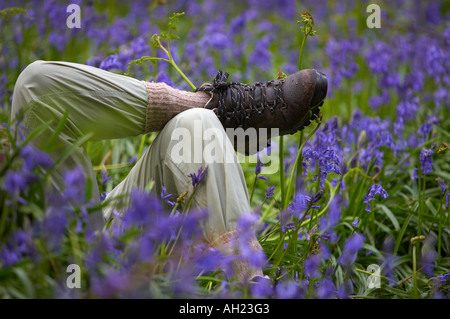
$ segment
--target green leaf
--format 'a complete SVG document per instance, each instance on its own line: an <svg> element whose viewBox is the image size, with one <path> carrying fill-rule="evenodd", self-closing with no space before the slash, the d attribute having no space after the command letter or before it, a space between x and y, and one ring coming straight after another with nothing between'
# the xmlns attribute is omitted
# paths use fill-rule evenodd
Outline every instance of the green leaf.
<svg viewBox="0 0 450 319"><path fill-rule="evenodd" d="M7 22L14 16L21 14L25 15L28 19L32 20L34 18L31 18L28 14L25 9L18 7L10 7L12 8L8 8L1 10L0 11L0 18L4 19Z"/></svg>
<svg viewBox="0 0 450 319"><path fill-rule="evenodd" d="M377 204L377 206L381 208L382 212L384 212L386 215L391 221L396 231L400 230L400 226L398 221L397 219L390 209L386 206L382 204Z"/></svg>

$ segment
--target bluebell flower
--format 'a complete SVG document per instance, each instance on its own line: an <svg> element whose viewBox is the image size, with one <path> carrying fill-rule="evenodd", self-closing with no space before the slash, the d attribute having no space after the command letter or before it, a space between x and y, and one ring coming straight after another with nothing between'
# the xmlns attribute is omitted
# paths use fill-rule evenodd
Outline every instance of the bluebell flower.
<svg viewBox="0 0 450 319"><path fill-rule="evenodd" d="M76 204L81 204L85 202L86 196L86 179L83 171L81 167L77 166L77 167L64 173L65 188L62 194L65 199L70 201Z"/></svg>
<svg viewBox="0 0 450 319"><path fill-rule="evenodd" d="M166 187L162 186L161 197L165 202L173 207L175 204L175 202L170 201L170 197L174 196L171 194L167 194L166 191Z"/></svg>
<svg viewBox="0 0 450 319"><path fill-rule="evenodd" d="M444 273L446 274L442 274L436 277L441 283L447 283L447 282L450 278L450 273Z"/></svg>
<svg viewBox="0 0 450 319"><path fill-rule="evenodd" d="M438 255L434 247L436 242L436 240L432 235L428 235L423 243L423 245L422 254L420 258L420 264L422 265L422 269L425 274L429 277L434 277L434 267L436 259Z"/></svg>
<svg viewBox="0 0 450 319"><path fill-rule="evenodd" d="M112 54L105 60L103 60L100 64L99 68L105 70L109 71L110 70L124 70L124 66L120 63L118 54Z"/></svg>
<svg viewBox="0 0 450 319"><path fill-rule="evenodd" d="M102 169L101 171L102 181L101 180L102 185L105 185L112 177L113 176L108 176L108 173L106 169Z"/></svg>
<svg viewBox="0 0 450 319"><path fill-rule="evenodd" d="M295 229L295 222L291 221L292 215L289 210L284 210L279 213L280 228L281 226L282 233L284 233L287 231L285 230Z"/></svg>
<svg viewBox="0 0 450 319"><path fill-rule="evenodd" d="M289 281L285 282L282 282L276 285L275 289L276 293L276 297L279 299L301 299L305 298L305 293L304 289L301 288L297 282L293 281Z"/></svg>
<svg viewBox="0 0 450 319"><path fill-rule="evenodd" d="M52 166L53 162L50 157L47 153L36 149L31 145L27 145L22 148L21 147L20 154L21 156L24 160L24 168L27 170L32 170L36 167L39 166L43 168L48 168Z"/></svg>
<svg viewBox="0 0 450 319"><path fill-rule="evenodd" d="M300 219L302 218L303 214L308 208L308 204L307 200L308 200L307 196L304 195L300 193L299 193L295 196L295 200L288 206L288 210L290 211L292 215Z"/></svg>
<svg viewBox="0 0 450 319"><path fill-rule="evenodd" d="M358 218L356 219L352 222L352 226L356 228L357 228L359 223L359 219Z"/></svg>
<svg viewBox="0 0 450 319"><path fill-rule="evenodd" d="M261 280L261 281L257 283L250 286L251 289L251 293L254 298L272 298L275 292L274 289L269 280Z"/></svg>
<svg viewBox="0 0 450 319"><path fill-rule="evenodd" d="M440 189L442 195L444 195L447 187L443 179L439 177L436 178L436 179L438 182Z"/></svg>
<svg viewBox="0 0 450 319"><path fill-rule="evenodd" d="M120 296L120 293L124 292L130 284L130 280L129 275L126 271L113 270L109 270L104 276L92 276L91 281L92 291L94 295L100 298L111 298Z"/></svg>
<svg viewBox="0 0 450 319"><path fill-rule="evenodd" d="M306 260L304 263L304 274L310 278L319 278L320 276L319 267L322 259L320 255L310 255Z"/></svg>
<svg viewBox="0 0 450 319"><path fill-rule="evenodd" d="M41 236L46 240L48 247L52 252L57 251L61 248L62 244L63 237L67 230L68 222L69 221L63 208L59 208L51 207L42 221L39 228L41 232Z"/></svg>
<svg viewBox="0 0 450 319"><path fill-rule="evenodd" d="M337 292L337 297L340 299L349 299L351 294L353 293L353 284L350 278L344 281L344 283L340 286L338 287Z"/></svg>
<svg viewBox="0 0 450 319"><path fill-rule="evenodd" d="M271 69L272 65L271 61L272 57L272 53L269 51L269 47L272 40L271 36L266 35L259 39L258 40L254 49L249 56L249 60L253 64L259 66L260 69L267 71Z"/></svg>
<svg viewBox="0 0 450 319"><path fill-rule="evenodd" d="M380 195L381 198L385 199L388 197L388 193L384 190L380 184L373 184L370 188L369 186L368 194L366 195L364 195L364 203L368 204L367 205L365 210L369 212L371 211L371 209L370 202L375 200L375 195Z"/></svg>
<svg viewBox="0 0 450 319"><path fill-rule="evenodd" d="M259 175L260 174L262 169L264 166L264 165L258 157L257 162L257 163L255 167L255 175Z"/></svg>
<svg viewBox="0 0 450 319"><path fill-rule="evenodd" d="M147 226L154 225L156 221L157 216L163 211L162 207L162 203L151 194L145 192L141 190L135 189L131 193L131 201L129 206L124 214L122 222L125 228L136 226Z"/></svg>
<svg viewBox="0 0 450 319"><path fill-rule="evenodd" d="M420 105L419 98L415 97L414 98L404 101L400 101L398 105L397 106L397 117L402 119L405 122L415 118L418 110L420 109Z"/></svg>
<svg viewBox="0 0 450 319"><path fill-rule="evenodd" d="M411 179L417 179L419 178L418 174L418 170L419 169L415 168L414 167Z"/></svg>
<svg viewBox="0 0 450 319"><path fill-rule="evenodd" d="M206 176L208 167L207 165L203 168L204 167L200 167L197 174L193 173L192 173L187 176L191 177L193 187L195 187L199 185L204 179Z"/></svg>
<svg viewBox="0 0 450 319"><path fill-rule="evenodd" d="M383 245L383 255L379 261L382 266L381 267L383 275L388 279L388 283L391 287L395 286L397 282L395 278L395 267L397 260L398 262L398 257L395 255L393 253L395 245L395 240L389 236L384 240Z"/></svg>
<svg viewBox="0 0 450 319"><path fill-rule="evenodd" d="M132 164L136 162L137 160L137 155L130 157L130 160L129 158L128 163Z"/></svg>
<svg viewBox="0 0 450 319"><path fill-rule="evenodd" d="M242 215L238 220L237 225L237 231L239 235L238 243L240 255L239 257L247 261L251 267L258 268L262 268L267 261L267 257L262 249L256 249L252 244L252 242L256 241L255 232L255 227L260 218L255 214L249 214L251 213Z"/></svg>
<svg viewBox="0 0 450 319"><path fill-rule="evenodd" d="M273 196L274 194L275 186L270 186L272 187L269 187L266 193L265 198L267 199Z"/></svg>
<svg viewBox="0 0 450 319"><path fill-rule="evenodd" d="M0 249L0 264L4 267L8 267L13 265L21 261L21 260L32 252L33 248L32 249L33 243L32 238L30 234L22 230L17 230L13 232L11 237Z"/></svg>
<svg viewBox="0 0 450 319"><path fill-rule="evenodd" d="M432 157L434 153L432 149L422 149L420 153L420 161L422 169L422 173L425 174L425 175L430 173L433 172L432 164L433 166L432 160L433 158Z"/></svg>
<svg viewBox="0 0 450 319"><path fill-rule="evenodd" d="M364 242L365 238L363 234L358 233L356 233L350 237L345 241L342 253L339 259L339 263L343 266L349 266L353 264L356 260L357 256L357 252L362 249Z"/></svg>
<svg viewBox="0 0 450 319"><path fill-rule="evenodd" d="M335 237L334 228L340 223L342 215L342 204L343 200L341 194L336 194L334 198L331 202L329 207L327 211L327 215L324 216L319 219L319 228L322 233L326 233L332 237L332 241L336 239Z"/></svg>
<svg viewBox="0 0 450 319"><path fill-rule="evenodd" d="M330 299L335 297L337 292L336 291L336 287L333 282L334 281L330 278L323 278L320 282L318 287L316 291L317 297L320 299Z"/></svg>
<svg viewBox="0 0 450 319"><path fill-rule="evenodd" d="M27 188L29 184L37 180L36 175L29 174L22 172L17 172L10 170L6 174L3 184L3 188L8 192L10 196L15 196L19 194L24 193Z"/></svg>

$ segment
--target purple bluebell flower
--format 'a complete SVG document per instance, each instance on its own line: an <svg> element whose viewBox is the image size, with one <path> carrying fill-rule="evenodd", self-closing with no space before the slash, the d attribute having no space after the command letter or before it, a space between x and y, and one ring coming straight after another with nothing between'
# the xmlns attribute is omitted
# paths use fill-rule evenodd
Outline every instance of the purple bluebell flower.
<svg viewBox="0 0 450 319"><path fill-rule="evenodd" d="M447 283L447 282L450 278L450 273L446 273L442 274L436 277L441 283Z"/></svg>
<svg viewBox="0 0 450 319"><path fill-rule="evenodd" d="M273 287L270 282L270 280L260 280L260 281L250 286L251 290L251 293L254 298L272 298L275 292Z"/></svg>
<svg viewBox="0 0 450 319"><path fill-rule="evenodd" d="M9 196L15 196L19 194L24 193L27 188L29 184L37 180L34 174L27 174L27 172L17 172L9 170L6 174L3 184L3 188L11 195Z"/></svg>
<svg viewBox="0 0 450 319"><path fill-rule="evenodd" d="M125 271L111 270L106 273L103 277L96 276L92 276L91 281L92 279L92 291L97 297L104 298L110 298L120 296L120 293L124 292L130 284L129 274Z"/></svg>
<svg viewBox="0 0 450 319"><path fill-rule="evenodd" d="M239 235L238 242L240 257L248 261L250 266L257 268L261 268L266 264L267 258L263 250L256 247L252 244L257 240L255 236L255 227L260 218L255 214L248 213L250 214L245 214L240 217L237 223L237 231Z"/></svg>
<svg viewBox="0 0 450 319"><path fill-rule="evenodd" d="M432 162L433 158L432 157L434 153L432 149L422 149L420 153L420 161L422 169L422 173L424 174L428 174L434 171L432 166L433 164Z"/></svg>
<svg viewBox="0 0 450 319"><path fill-rule="evenodd" d="M440 188L441 194L444 195L447 187L446 186L446 185L443 179L439 177L435 180L437 180Z"/></svg>
<svg viewBox="0 0 450 319"><path fill-rule="evenodd" d="M337 297L340 299L349 299L351 295L353 292L353 283L350 278L344 281L344 283L340 286L338 287L337 292Z"/></svg>
<svg viewBox="0 0 450 319"><path fill-rule="evenodd" d="M359 219L358 218L356 219L352 222L352 226L356 228L357 228L359 223Z"/></svg>
<svg viewBox="0 0 450 319"><path fill-rule="evenodd" d="M33 245L32 238L29 233L22 230L15 230L12 235L8 242L1 247L0 248L0 264L4 267L12 266L22 260L26 256L30 254L33 249L32 247Z"/></svg>
<svg viewBox="0 0 450 319"><path fill-rule="evenodd" d="M393 253L395 245L395 240L389 235L383 242L383 255L379 261L382 266L381 267L383 275L388 279L388 283L391 287L395 286L397 282L395 278L395 265L399 258Z"/></svg>
<svg viewBox="0 0 450 319"><path fill-rule="evenodd" d="M279 213L280 228L281 226L282 233L283 233L287 232L285 231L291 229L295 229L295 222L291 221L292 215L289 210L284 210Z"/></svg>
<svg viewBox="0 0 450 319"><path fill-rule="evenodd" d="M398 105L397 106L397 116L403 120L405 122L415 118L417 112L420 108L420 104L419 99L416 97L406 101L400 101Z"/></svg>
<svg viewBox="0 0 450 319"><path fill-rule="evenodd" d="M132 164L136 162L137 160L137 155L130 157L130 160L129 158L128 163Z"/></svg>
<svg viewBox="0 0 450 319"><path fill-rule="evenodd" d="M120 63L118 54L112 54L105 60L103 60L100 64L99 68L105 70L109 71L110 70L123 70L124 68L124 66Z"/></svg>
<svg viewBox="0 0 450 319"><path fill-rule="evenodd" d="M37 166L43 167L44 168L48 168L52 166L53 162L50 157L47 153L36 149L31 145L26 145L20 150L20 154L23 159L24 159L24 168L27 170L32 170Z"/></svg>
<svg viewBox="0 0 450 319"><path fill-rule="evenodd" d="M159 72L155 80L156 82L160 82L165 83L170 86L173 87L175 87L175 85L173 81L170 77L166 72Z"/></svg>
<svg viewBox="0 0 450 319"><path fill-rule="evenodd" d="M336 287L333 282L334 281L330 278L323 278L320 282L318 287L316 291L317 297L320 299L330 299L336 296Z"/></svg>
<svg viewBox="0 0 450 319"><path fill-rule="evenodd" d="M105 185L112 177L113 176L108 176L108 173L106 169L102 169L101 171L102 181L102 185Z"/></svg>
<svg viewBox="0 0 450 319"><path fill-rule="evenodd" d="M78 166L73 169L69 171L65 172L64 177L65 184L65 188L62 194L65 199L71 201L75 204L81 204L85 202L86 196L86 180L83 169Z"/></svg>
<svg viewBox="0 0 450 319"><path fill-rule="evenodd" d="M304 274L310 278L319 278L320 276L319 267L322 259L320 255L310 255L306 260L304 264Z"/></svg>
<svg viewBox="0 0 450 319"><path fill-rule="evenodd" d="M414 167L411 179L417 179L419 178L418 174L418 170L419 169L415 168Z"/></svg>
<svg viewBox="0 0 450 319"><path fill-rule="evenodd" d="M191 177L193 187L197 187L204 179L206 176L208 167L207 165L203 168L204 167L200 167L197 174L193 173L192 173L187 176Z"/></svg>
<svg viewBox="0 0 450 319"><path fill-rule="evenodd" d="M259 158L258 156L256 167L255 165L255 173L256 177L261 179L268 180L266 177L260 175L261 173L261 171L264 166L264 165Z"/></svg>
<svg viewBox="0 0 450 319"><path fill-rule="evenodd" d="M376 195L380 195L383 199L386 199L388 197L388 193L384 190L380 184L375 184L370 187L368 196L369 198L369 200L374 200L374 196Z"/></svg>
<svg viewBox="0 0 450 319"><path fill-rule="evenodd" d="M153 224L162 211L162 204L160 200L156 198L151 194L138 189L134 189L131 193L131 201L130 205L124 214L122 224L126 229L130 227L139 226L148 226Z"/></svg>
<svg viewBox="0 0 450 319"><path fill-rule="evenodd" d="M298 218L302 218L304 212L308 209L308 205L307 200L308 200L307 196L304 195L300 193L299 192L296 196L294 201L288 206L288 210L290 211L292 215Z"/></svg>
<svg viewBox="0 0 450 319"><path fill-rule="evenodd" d="M265 198L267 199L273 196L274 194L275 186L270 186L272 187L269 187L266 193Z"/></svg>
<svg viewBox="0 0 450 319"><path fill-rule="evenodd" d="M276 297L279 299L301 299L305 298L305 294L304 289L301 288L297 282L293 281L288 281L284 283L284 282L277 284L275 288L276 292Z"/></svg>
<svg viewBox="0 0 450 319"><path fill-rule="evenodd" d="M173 207L175 204L175 202L170 201L170 198L174 195L170 194L167 194L166 191L166 187L162 186L161 197L165 202Z"/></svg>
<svg viewBox="0 0 450 319"><path fill-rule="evenodd" d="M50 251L55 251L59 250L62 245L62 241L63 237L66 232L68 223L68 219L66 215L65 210L60 208L51 207L49 211L42 221L41 229L42 233L41 236L45 238Z"/></svg>
<svg viewBox="0 0 450 319"><path fill-rule="evenodd" d="M358 233L356 233L350 237L345 241L341 256L340 255L339 263L344 266L349 266L353 264L356 260L357 256L357 252L362 249L364 242L365 238L363 234Z"/></svg>
<svg viewBox="0 0 450 319"><path fill-rule="evenodd" d="M253 64L258 65L260 69L267 71L271 69L272 65L271 61L272 57L272 53L269 50L270 43L272 42L272 37L268 35L265 35L257 41L257 43L254 49L250 54L249 59Z"/></svg>
<svg viewBox="0 0 450 319"><path fill-rule="evenodd" d="M388 197L388 193L384 190L380 184L373 184L369 189L368 194L364 196L364 203L368 204L367 205L365 210L369 212L371 211L371 209L370 202L375 200L375 195L379 195L382 197L381 198L385 199Z"/></svg>
<svg viewBox="0 0 450 319"><path fill-rule="evenodd" d="M420 262L423 268L423 272L429 277L433 277L434 275L434 267L436 259L438 255L434 247L436 242L436 238L431 235L427 236L423 244L422 254L420 258Z"/></svg>
<svg viewBox="0 0 450 319"><path fill-rule="evenodd" d="M332 237L330 238L334 241L336 236L334 232L334 228L340 223L342 215L342 204L343 200L341 195L337 194L330 204L330 205L327 211L327 215L320 218L319 223L319 228L321 232L326 233Z"/></svg>

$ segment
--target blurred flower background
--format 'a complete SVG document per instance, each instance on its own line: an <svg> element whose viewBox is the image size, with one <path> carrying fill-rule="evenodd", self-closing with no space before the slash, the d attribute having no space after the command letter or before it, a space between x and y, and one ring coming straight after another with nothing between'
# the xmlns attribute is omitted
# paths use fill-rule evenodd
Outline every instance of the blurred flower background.
<svg viewBox="0 0 450 319"><path fill-rule="evenodd" d="M5 14L0 17L0 120L6 131L1 144L11 144L12 153L3 148L0 155L7 159L0 169L0 298L44 297L110 298L115 297L148 298L197 296L247 298L449 298L450 246L450 154L450 3L444 0L422 1L377 1L381 9L381 29L368 29L366 8L373 1L259 1L253 0L231 1L75 1L81 7L81 28L67 29L67 1L0 1L0 10L11 7L21 7L29 14ZM329 82L328 97L322 109L321 124L313 122L304 132L273 140L269 151L279 154L280 174L265 174L262 162L242 164L252 198L252 211L241 222L243 229L256 231L266 256L255 256L248 247L240 247L240 256L223 255L219 250L200 244L200 223L207 211L180 212L172 195L135 191L130 209L99 234L89 229L89 215L94 209L83 175L76 171L65 174L66 188L62 194L53 194L50 201L44 201L44 169L53 165L45 153L34 148L23 135L24 128L19 124L8 126L14 84L22 69L35 60L61 60L87 64L121 74L127 73L130 61L146 56L168 58L162 50L152 46L151 36L165 31L172 12L184 12L178 23L178 38L169 41L173 59L195 86L212 79L219 69L229 72L231 81L250 83L275 79L280 70L288 75L298 70L303 35L297 22L304 11L311 13L317 33L306 40L302 68L315 68L327 74ZM87 149L97 173L102 197L121 181L156 136L150 133L141 139L128 139L87 143ZM176 88L191 90L190 86L169 63L158 61L132 65L129 76L148 81L164 82ZM234 276L232 262L243 258L251 265L262 266L271 280L257 285L239 282ZM81 289L68 289L66 266L73 263L80 265L83 270ZM372 264L380 266L379 286L368 288Z"/></svg>

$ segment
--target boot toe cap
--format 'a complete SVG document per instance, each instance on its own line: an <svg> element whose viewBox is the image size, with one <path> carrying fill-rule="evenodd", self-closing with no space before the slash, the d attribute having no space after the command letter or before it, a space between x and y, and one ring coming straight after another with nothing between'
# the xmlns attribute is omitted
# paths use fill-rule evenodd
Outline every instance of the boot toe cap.
<svg viewBox="0 0 450 319"><path fill-rule="evenodd" d="M313 96L311 102L311 107L317 106L318 105L326 98L327 92L328 83L326 75L323 73L315 70L316 74L316 82Z"/></svg>

